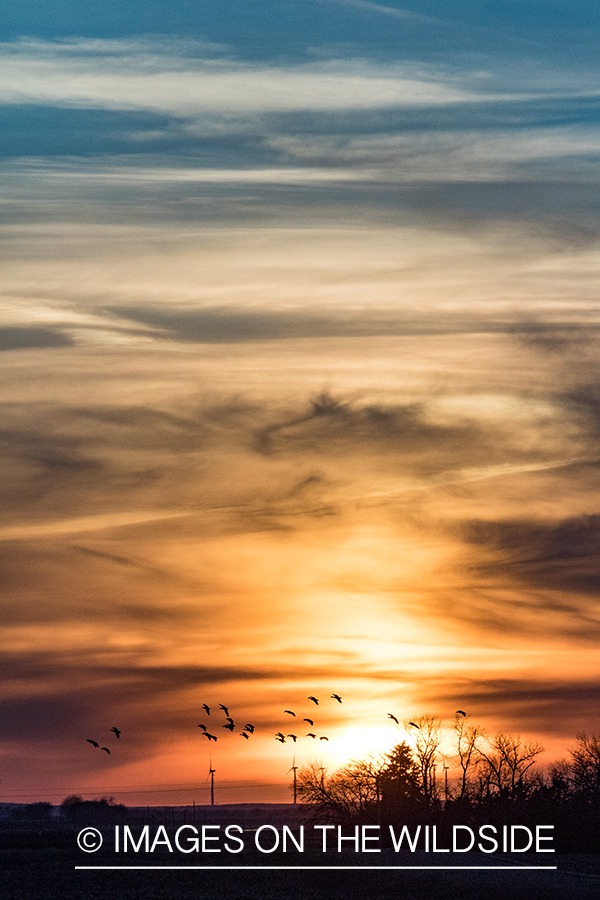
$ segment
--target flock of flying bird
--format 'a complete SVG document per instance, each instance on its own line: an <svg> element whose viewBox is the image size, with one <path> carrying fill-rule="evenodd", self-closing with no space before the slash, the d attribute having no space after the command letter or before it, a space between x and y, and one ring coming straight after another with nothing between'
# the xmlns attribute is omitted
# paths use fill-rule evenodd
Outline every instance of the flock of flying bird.
<svg viewBox="0 0 600 900"><path fill-rule="evenodd" d="M389 719L393 720L399 727L400 723L398 719L394 714L388 713L387 715ZM466 718L467 714L465 711L458 709L454 715L459 716ZM416 728L420 731L420 726L416 723L412 721L408 721L407 725Z"/></svg>
<svg viewBox="0 0 600 900"><path fill-rule="evenodd" d="M92 739L87 739L87 742L94 746L94 748L100 749L104 751L109 755L111 755L111 750L107 747L100 747L99 742ZM114 733L117 739L120 739L121 731L116 727L114 727L109 730Z"/></svg>
<svg viewBox="0 0 600 900"><path fill-rule="evenodd" d="M225 704L220 704L219 709L223 711L227 721L221 727L233 733L236 727L234 720L229 714L229 709ZM247 722L239 732L239 736L247 740L255 733L255 725ZM298 735L291 733L285 734L280 731L275 734L275 739L281 743L286 743L286 738L290 738L295 744L298 739ZM207 725L201 722L197 727L202 728L202 735L210 741L218 741L217 736L209 732ZM314 728L314 719L305 716L302 721L307 723ZM208 717L211 713L211 709L205 702L202 706ZM341 704L343 699L338 695L334 693L330 697ZM311 701L317 706L319 705L319 700L313 696L306 698ZM308 732L306 736L316 740L318 735L314 732ZM283 712L295 718L296 714L294 711L287 709ZM320 741L329 741L327 736L323 735L318 737Z"/></svg>
<svg viewBox="0 0 600 900"><path fill-rule="evenodd" d="M233 719L229 714L229 709L226 705L220 704L219 709L224 712L227 721L221 727L233 733L236 727ZM239 736L247 740L255 733L255 725L247 722L239 732ZM275 734L275 739L281 743L286 743L286 738L290 738L295 744L299 736L293 733L284 734L280 731ZM204 722L196 726L202 729L202 735L210 741L216 742L219 738L210 732ZM86 739L94 748L101 749L111 756L111 750L107 747L101 747L98 741L91 739ZM401 721L394 715L388 712L387 717L399 726ZM120 740L121 730L114 726L110 730ZM305 716L302 720L314 728L314 719ZM338 694L334 693L329 696L341 704L343 700ZM211 713L211 709L205 702L202 706L208 717ZM460 709L456 711L456 716L467 717L466 712ZM320 701L313 696L306 698L318 706ZM420 725L410 720L407 724L420 730ZM317 734L311 731L305 736L317 740ZM296 718L296 712L286 709L284 713ZM321 735L319 741L329 741L327 736Z"/></svg>

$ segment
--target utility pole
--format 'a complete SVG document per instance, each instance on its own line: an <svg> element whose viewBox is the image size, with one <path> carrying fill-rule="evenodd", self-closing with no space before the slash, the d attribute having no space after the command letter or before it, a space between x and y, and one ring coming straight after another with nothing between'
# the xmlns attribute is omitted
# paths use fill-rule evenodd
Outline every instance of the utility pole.
<svg viewBox="0 0 600 900"><path fill-rule="evenodd" d="M216 770L215 770L211 767L209 771L210 772L211 780L211 806L214 806L214 775Z"/></svg>
<svg viewBox="0 0 600 900"><path fill-rule="evenodd" d="M299 766L293 765L291 769L293 772L293 802L295 806L297 803L297 777L296 773Z"/></svg>

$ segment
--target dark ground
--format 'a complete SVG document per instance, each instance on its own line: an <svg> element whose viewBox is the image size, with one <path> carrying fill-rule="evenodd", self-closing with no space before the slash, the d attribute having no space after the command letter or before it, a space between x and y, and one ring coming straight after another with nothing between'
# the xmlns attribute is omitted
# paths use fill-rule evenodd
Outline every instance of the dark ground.
<svg viewBox="0 0 600 900"><path fill-rule="evenodd" d="M531 854L505 855L461 854L460 858L407 851L360 854L349 850L324 854L318 848L297 852L262 854L253 849L250 837L242 854L170 854L164 849L151 854L114 854L111 844L112 826L99 826L107 836L106 846L96 854L83 854L76 845L77 829L60 823L14 824L3 822L0 831L0 896L5 900L182 900L324 900L504 900L594 900L600 897L600 854ZM519 865L516 870L427 871L403 870L309 870L306 866L411 866L427 866L443 864L482 866ZM219 865L236 866L235 870L208 871L198 870L111 871L75 870L78 865ZM255 811L221 807L207 814L208 821L237 821L247 828L255 825ZM306 867L301 871L248 871L240 866L299 865ZM558 865L557 871L531 871L526 865ZM197 826L205 818L201 809L197 809ZM169 813L163 817L170 836ZM137 834L142 824L141 819L134 827Z"/></svg>
<svg viewBox="0 0 600 900"><path fill-rule="evenodd" d="M586 872L588 860L569 859L569 872L491 871L450 872L444 871L288 871L282 872L220 871L146 871L122 872L74 871L74 865L80 861L72 852L54 850L32 854L0 852L0 894L7 900L128 900L189 900L199 898L231 900L300 900L306 898L319 900L396 900L453 899L518 900L596 900L600 894L600 875Z"/></svg>

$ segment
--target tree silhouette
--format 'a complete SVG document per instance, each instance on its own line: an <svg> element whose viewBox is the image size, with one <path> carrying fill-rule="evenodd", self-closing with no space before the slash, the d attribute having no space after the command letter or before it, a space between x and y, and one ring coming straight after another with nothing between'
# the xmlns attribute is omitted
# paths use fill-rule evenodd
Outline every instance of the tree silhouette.
<svg viewBox="0 0 600 900"><path fill-rule="evenodd" d="M314 821L336 820L341 823L375 821L380 815L379 805L382 801L386 811L397 804L407 803L421 796L420 785L420 774L408 744L404 743L396 746L388 753L353 760L330 774L321 763L313 762L299 770L297 778L297 794L303 803L311 808Z"/></svg>
<svg viewBox="0 0 600 900"><path fill-rule="evenodd" d="M465 717L457 712L453 728L456 750L456 758L461 771L457 799L462 801L470 794L470 772L475 768L478 758L478 749L481 745L484 733L480 727L471 725Z"/></svg>
<svg viewBox="0 0 600 900"><path fill-rule="evenodd" d="M526 797L535 787L541 783L541 779L535 768L536 759L544 750L543 746L537 742L524 741L520 735L499 732L487 738L486 746L477 748L478 761L480 797L498 796L502 798Z"/></svg>
<svg viewBox="0 0 600 900"><path fill-rule="evenodd" d="M387 764L379 776L378 783L381 795L382 814L386 821L407 813L415 808L423 799L419 766L417 765L410 747L405 741L394 747L387 755Z"/></svg>
<svg viewBox="0 0 600 900"><path fill-rule="evenodd" d="M600 798L600 735L581 732L577 734L577 746L569 750L571 759L568 764L567 773L572 792L580 796L584 796L589 803L597 803Z"/></svg>
<svg viewBox="0 0 600 900"><path fill-rule="evenodd" d="M437 797L437 790L435 773L439 754L439 747L441 743L441 720L437 715L425 714L403 723L405 729L410 736L414 745L411 749L419 772L422 792L426 800L430 801Z"/></svg>

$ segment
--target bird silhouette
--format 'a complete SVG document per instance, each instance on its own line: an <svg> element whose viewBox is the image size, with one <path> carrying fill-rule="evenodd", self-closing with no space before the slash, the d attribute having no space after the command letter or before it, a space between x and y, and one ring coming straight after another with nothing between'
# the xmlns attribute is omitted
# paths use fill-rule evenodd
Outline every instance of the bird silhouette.
<svg viewBox="0 0 600 900"><path fill-rule="evenodd" d="M101 749L107 752L107 754L111 755L111 751L107 747L103 747L99 749Z"/></svg>
<svg viewBox="0 0 600 900"><path fill-rule="evenodd" d="M285 713L289 714L295 717L295 712L294 712L290 710L284 710L284 714Z"/></svg>
<svg viewBox="0 0 600 900"><path fill-rule="evenodd" d="M283 733L279 732L275 734L278 739L280 738L284 738L284 737Z"/></svg>
<svg viewBox="0 0 600 900"><path fill-rule="evenodd" d="M202 706L202 708L206 711L207 715L211 716L210 715L210 708L205 702Z"/></svg>
<svg viewBox="0 0 600 900"><path fill-rule="evenodd" d="M318 699L313 696L309 696L308 699L314 702L317 706L319 703Z"/></svg>
<svg viewBox="0 0 600 900"><path fill-rule="evenodd" d="M99 743L94 740L90 739L85 739L96 748L99 748Z"/></svg>
<svg viewBox="0 0 600 900"><path fill-rule="evenodd" d="M456 711L456 714L465 717L467 716L466 712L463 712L465 711L459 709L459 710Z"/></svg>
<svg viewBox="0 0 600 900"><path fill-rule="evenodd" d="M118 728L114 727L110 729L110 730L115 733L117 739L121 738L120 737L121 732Z"/></svg>
<svg viewBox="0 0 600 900"><path fill-rule="evenodd" d="M395 723L399 725L399 720L392 714L388 713L387 715L389 719L393 720Z"/></svg>
<svg viewBox="0 0 600 900"><path fill-rule="evenodd" d="M280 743L285 743L285 737L281 736L276 736L275 740L282 742Z"/></svg>
<svg viewBox="0 0 600 900"><path fill-rule="evenodd" d="M333 693L331 696L331 698L337 700L341 705L342 701L342 698L337 694Z"/></svg>
<svg viewBox="0 0 600 900"><path fill-rule="evenodd" d="M217 741L217 737L208 732L203 732L202 735L206 737L210 740L208 741L212 740Z"/></svg>
<svg viewBox="0 0 600 900"><path fill-rule="evenodd" d="M222 727L231 731L232 732L233 732L235 727L233 722L229 722L225 724Z"/></svg>
<svg viewBox="0 0 600 900"><path fill-rule="evenodd" d="M234 720L229 716L227 716L227 719L229 723L234 724Z"/></svg>
<svg viewBox="0 0 600 900"><path fill-rule="evenodd" d="M314 721L312 719L308 718L304 718L303 721L307 722L312 726L314 725Z"/></svg>
<svg viewBox="0 0 600 900"><path fill-rule="evenodd" d="M202 731L205 732L207 731L207 726L202 723L201 723L196 726L204 730Z"/></svg>
<svg viewBox="0 0 600 900"><path fill-rule="evenodd" d="M245 725L243 730L246 731L251 732L249 733L253 734L255 730L255 726L253 724L249 723Z"/></svg>
<svg viewBox="0 0 600 900"><path fill-rule="evenodd" d="M417 724L412 721L409 721L408 724L409 725L414 727L420 730L420 728Z"/></svg>
<svg viewBox="0 0 600 900"><path fill-rule="evenodd" d="M244 731L242 731L241 733L240 731L240 736L246 739L247 741L249 738L248 733Z"/></svg>
<svg viewBox="0 0 600 900"><path fill-rule="evenodd" d="M320 736L319 739L321 741L328 741L329 739L328 737L324 736Z"/></svg>
<svg viewBox="0 0 600 900"><path fill-rule="evenodd" d="M222 704L220 704L219 707L222 711L223 710L227 718L228 716L229 718L229 711L228 707Z"/></svg>
<svg viewBox="0 0 600 900"><path fill-rule="evenodd" d="M297 740L297 736L294 734L289 734L286 736L292 739L295 744Z"/></svg>
<svg viewBox="0 0 600 900"><path fill-rule="evenodd" d="M307 733L307 735L305 735L314 739L316 739L316 734L314 733Z"/></svg>

